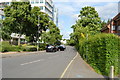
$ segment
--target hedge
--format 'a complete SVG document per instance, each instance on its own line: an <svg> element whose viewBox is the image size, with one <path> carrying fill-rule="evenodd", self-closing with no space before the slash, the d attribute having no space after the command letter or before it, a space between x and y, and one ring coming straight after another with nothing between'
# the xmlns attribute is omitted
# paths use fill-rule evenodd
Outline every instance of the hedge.
<svg viewBox="0 0 120 80"><path fill-rule="evenodd" d="M1 43L0 41L1 46L0 51L3 52L17 51L19 52L22 51L37 51L37 47L35 46L27 45L23 46L25 45L21 46L23 45L19 46L12 45L8 42L10 41L2 41ZM40 49L42 50L41 47Z"/></svg>
<svg viewBox="0 0 120 80"><path fill-rule="evenodd" d="M24 47L23 51L37 51L37 47L35 46L28 46Z"/></svg>
<svg viewBox="0 0 120 80"><path fill-rule="evenodd" d="M16 51L22 51L22 48L19 46L11 45L10 46L9 41L2 41L1 43L0 41L1 47L0 51L3 52Z"/></svg>
<svg viewBox="0 0 120 80"><path fill-rule="evenodd" d="M120 57L120 38L117 36L113 34L97 34L97 35L89 37L87 38L89 39L82 39L80 40L78 45L77 46L79 52L83 59L87 61L95 70L103 75L104 75L108 76L110 72L110 66L114 66L115 68L115 75L118 75L120 70L120 65L119 61Z"/></svg>

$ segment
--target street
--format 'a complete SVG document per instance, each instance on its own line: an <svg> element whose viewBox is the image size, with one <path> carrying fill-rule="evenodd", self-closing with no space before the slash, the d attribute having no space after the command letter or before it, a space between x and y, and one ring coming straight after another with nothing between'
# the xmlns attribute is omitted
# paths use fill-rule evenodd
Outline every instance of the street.
<svg viewBox="0 0 120 80"><path fill-rule="evenodd" d="M2 77L5 78L60 78L60 77L64 71L65 69L73 58L75 57L77 53L73 47L67 46L66 50L64 51L60 51L53 53L55 52L46 52L36 53L28 55L17 56L11 57L7 57L2 59Z"/></svg>

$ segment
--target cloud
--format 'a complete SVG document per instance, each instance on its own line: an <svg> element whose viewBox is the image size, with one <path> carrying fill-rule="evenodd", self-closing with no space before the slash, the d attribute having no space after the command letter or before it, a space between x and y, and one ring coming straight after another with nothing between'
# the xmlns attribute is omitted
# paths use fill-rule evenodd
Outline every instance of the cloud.
<svg viewBox="0 0 120 80"><path fill-rule="evenodd" d="M63 3L59 3L55 6L59 9L59 15L69 15L73 14L73 13L75 10L71 5Z"/></svg>
<svg viewBox="0 0 120 80"><path fill-rule="evenodd" d="M60 21L60 23L58 23L58 26L60 30L63 30L64 28L63 23L64 25L64 21Z"/></svg>
<svg viewBox="0 0 120 80"><path fill-rule="evenodd" d="M102 6L96 6L96 10L97 10L101 18L104 20L112 19L116 14L117 16L118 11L118 7L117 4L119 3L107 3L106 5Z"/></svg>
<svg viewBox="0 0 120 80"><path fill-rule="evenodd" d="M64 39L69 39L71 37L69 36L72 32L73 31L68 31L66 32L62 32L63 38Z"/></svg>
<svg viewBox="0 0 120 80"><path fill-rule="evenodd" d="M113 2L105 2L107 3L103 2L105 3L97 2L89 2L91 3L85 2L56 2L55 4L56 6L59 10L59 20L60 18L59 23L59 27L61 31L61 33L63 36L63 38L69 38L69 34L72 33L72 29L70 28L74 23L75 25L75 22L78 18L78 16L80 13L81 8L86 6L90 6L95 7L95 8L98 12L100 17L101 17L102 20L107 20L112 18L116 15L117 15L118 10L118 6L116 5L119 3ZM68 1L70 0L66 0ZM104 0L100 0L102 1Z"/></svg>
<svg viewBox="0 0 120 80"><path fill-rule="evenodd" d="M76 20L78 20L78 18L79 14L74 14L72 17Z"/></svg>

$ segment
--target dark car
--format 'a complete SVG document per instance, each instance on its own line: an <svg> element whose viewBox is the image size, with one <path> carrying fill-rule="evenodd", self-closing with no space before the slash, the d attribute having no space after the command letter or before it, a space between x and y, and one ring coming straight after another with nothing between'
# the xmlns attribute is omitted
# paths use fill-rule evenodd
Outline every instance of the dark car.
<svg viewBox="0 0 120 80"><path fill-rule="evenodd" d="M46 48L46 52L56 52L57 50L56 46L52 45L47 45Z"/></svg>
<svg viewBox="0 0 120 80"><path fill-rule="evenodd" d="M59 48L60 51L64 51L66 49L65 45L60 45Z"/></svg>
<svg viewBox="0 0 120 80"><path fill-rule="evenodd" d="M59 46L57 44L56 49L58 52L59 50Z"/></svg>

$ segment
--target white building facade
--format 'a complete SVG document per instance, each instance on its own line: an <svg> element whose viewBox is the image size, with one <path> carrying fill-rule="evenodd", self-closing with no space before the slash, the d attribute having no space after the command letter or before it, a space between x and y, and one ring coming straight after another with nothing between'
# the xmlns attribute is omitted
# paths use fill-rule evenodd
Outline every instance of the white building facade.
<svg viewBox="0 0 120 80"><path fill-rule="evenodd" d="M56 24L57 27L58 25L58 9L54 7L54 17L53 15L54 19L54 23Z"/></svg>
<svg viewBox="0 0 120 80"><path fill-rule="evenodd" d="M48 14L49 18L56 24L57 27L58 23L58 11L55 7L52 0L29 0L31 5L31 7L37 6L38 7L42 10L41 11L47 14ZM4 19L5 17L4 18L4 14L3 10L5 5L10 5L10 4L12 0L9 2L0 2L0 11L1 9L0 14L0 19Z"/></svg>
<svg viewBox="0 0 120 80"><path fill-rule="evenodd" d="M49 18L57 25L58 25L58 15L57 8L56 10L52 0L30 0L31 7L37 6L38 7L42 10L41 11L47 14L48 14Z"/></svg>

